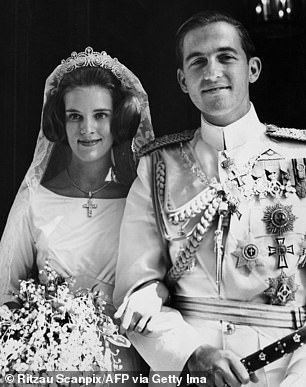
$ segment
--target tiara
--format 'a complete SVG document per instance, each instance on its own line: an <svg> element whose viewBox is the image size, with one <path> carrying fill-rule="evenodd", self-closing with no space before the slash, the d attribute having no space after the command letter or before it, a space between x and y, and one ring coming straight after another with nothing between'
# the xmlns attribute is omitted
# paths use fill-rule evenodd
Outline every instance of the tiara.
<svg viewBox="0 0 306 387"><path fill-rule="evenodd" d="M58 82L63 78L64 74L71 72L77 68L84 67L100 67L108 69L121 81L124 76L124 69L122 65L117 58L113 58L104 51L100 52L94 52L92 47L87 47L84 52L77 53L75 51L71 53L71 56L66 59L63 59L58 69L55 74L55 77Z"/></svg>

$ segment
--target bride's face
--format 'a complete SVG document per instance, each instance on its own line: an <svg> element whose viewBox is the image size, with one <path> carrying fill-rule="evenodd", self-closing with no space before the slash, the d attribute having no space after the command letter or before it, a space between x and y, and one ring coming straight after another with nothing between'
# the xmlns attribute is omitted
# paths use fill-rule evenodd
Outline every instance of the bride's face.
<svg viewBox="0 0 306 387"><path fill-rule="evenodd" d="M98 86L89 86L87 87L77 87L67 92L64 97L66 124L66 131L69 144L75 157L84 162L90 162L108 158L113 142L113 138L110 131L110 125L113 109L112 97L108 89Z"/></svg>

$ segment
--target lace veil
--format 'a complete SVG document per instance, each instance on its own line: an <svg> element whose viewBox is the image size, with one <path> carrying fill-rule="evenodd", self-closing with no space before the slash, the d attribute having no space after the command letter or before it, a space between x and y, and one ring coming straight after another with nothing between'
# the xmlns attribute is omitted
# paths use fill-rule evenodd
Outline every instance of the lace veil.
<svg viewBox="0 0 306 387"><path fill-rule="evenodd" d="M18 191L8 217L5 229L3 233L0 245L0 304L12 300L12 296L10 294L11 270L12 263L15 257L16 246L24 230L24 225L23 220L29 208L29 204L33 193L37 188L48 171L51 164L53 173L64 168L66 162L67 152L70 153L68 148L59 143L52 143L43 134L41 124L32 162L24 178ZM137 97L140 103L141 111L141 120L136 134L130 146L134 154L139 150L142 145L154 138L151 121L148 99L147 95L138 78L128 69L115 58L112 58L104 52L95 52L91 47L87 47L84 52L79 53L73 52L69 58L63 61L54 70L47 79L45 84L43 104L45 102L48 93L61 78L64 73L71 71L78 67L91 66L96 66L109 68L125 87L131 90Z"/></svg>

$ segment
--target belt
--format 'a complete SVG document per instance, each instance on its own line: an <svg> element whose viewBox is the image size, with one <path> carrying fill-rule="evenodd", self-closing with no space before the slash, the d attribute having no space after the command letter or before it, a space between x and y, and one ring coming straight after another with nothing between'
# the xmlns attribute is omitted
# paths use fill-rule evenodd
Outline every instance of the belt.
<svg viewBox="0 0 306 387"><path fill-rule="evenodd" d="M235 301L198 297L190 297L175 295L172 298L171 305L176 309L180 311L183 316L197 317L205 320L224 321L228 321L236 324L269 327L286 328L297 329L303 326L306 321L306 306L296 308L288 306L283 306L248 303L244 301Z"/></svg>

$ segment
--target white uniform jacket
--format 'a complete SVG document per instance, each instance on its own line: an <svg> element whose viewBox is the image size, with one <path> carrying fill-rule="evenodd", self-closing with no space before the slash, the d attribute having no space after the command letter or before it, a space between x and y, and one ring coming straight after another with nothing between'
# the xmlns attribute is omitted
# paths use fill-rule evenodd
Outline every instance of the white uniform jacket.
<svg viewBox="0 0 306 387"><path fill-rule="evenodd" d="M266 135L266 126L259 121L252 105L246 116L225 128L213 126L203 121L191 140L158 149L153 174L151 155L142 158L139 165L137 178L130 191L121 228L121 238L116 278L115 305L119 305L125 296L150 280L172 280L171 295L203 299L204 304L197 313L186 314L168 306L151 320L153 332L145 337L134 333L129 336L137 349L155 371L181 371L192 352L202 343L233 350L241 358L292 332L293 328L278 322L278 311L290 314L290 310L305 304L306 205L304 183L306 160L306 143L273 139ZM306 349L300 348L295 353L270 364L258 372L260 381L256 386L305 386ZM153 184L156 188L162 231L167 240L167 246L170 258L165 256L157 225L152 198ZM231 318L231 312L252 305L259 305L259 315L263 306L263 317L256 320L256 311L246 312L242 320ZM220 202L222 208L230 208L231 216L220 221ZM261 322L269 315L269 310L277 311L275 315L271 313L271 326Z"/></svg>

